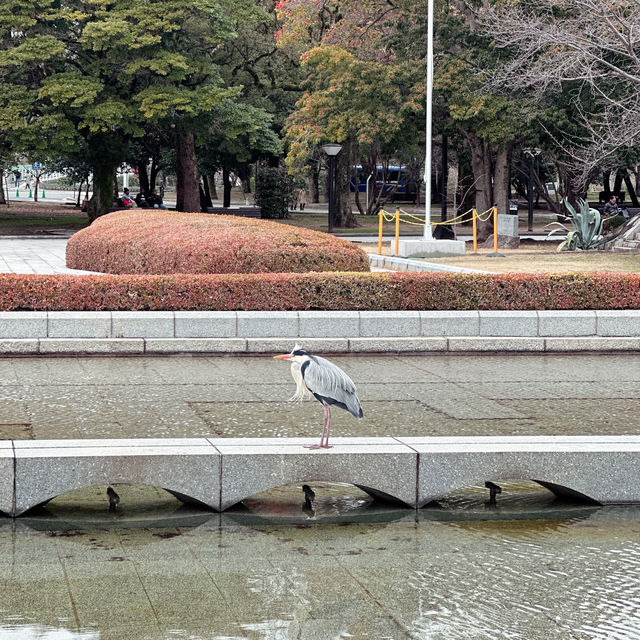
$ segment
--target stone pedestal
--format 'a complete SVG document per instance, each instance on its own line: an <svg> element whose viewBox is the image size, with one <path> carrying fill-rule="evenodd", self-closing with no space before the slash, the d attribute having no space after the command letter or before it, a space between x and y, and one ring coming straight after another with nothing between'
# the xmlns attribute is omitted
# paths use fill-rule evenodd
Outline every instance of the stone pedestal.
<svg viewBox="0 0 640 640"><path fill-rule="evenodd" d="M439 257L465 255L465 242L460 240L444 240L422 239L420 240L399 240L399 246L398 255L405 258L414 257Z"/></svg>
<svg viewBox="0 0 640 640"><path fill-rule="evenodd" d="M517 215L499 214L497 217L497 228L499 236L519 236L518 226L519 222Z"/></svg>

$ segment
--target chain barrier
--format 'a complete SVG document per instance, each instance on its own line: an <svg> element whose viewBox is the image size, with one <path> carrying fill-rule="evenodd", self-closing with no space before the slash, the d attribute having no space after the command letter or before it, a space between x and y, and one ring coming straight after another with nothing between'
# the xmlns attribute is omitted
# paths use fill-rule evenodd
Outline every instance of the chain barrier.
<svg viewBox="0 0 640 640"><path fill-rule="evenodd" d="M468 214L471 214L471 220L473 227L473 253L477 253L477 221L485 222L494 217L494 252L497 252L497 208L494 206L487 210L479 213L473 208L450 219L438 222L429 221L431 226L450 225L457 225L469 222ZM382 231L384 222L395 222L395 255L398 255L399 235L399 226L400 222L411 225L421 226L425 226L425 216L421 217L399 209L392 213L380 208L379 216L378 254L382 255Z"/></svg>

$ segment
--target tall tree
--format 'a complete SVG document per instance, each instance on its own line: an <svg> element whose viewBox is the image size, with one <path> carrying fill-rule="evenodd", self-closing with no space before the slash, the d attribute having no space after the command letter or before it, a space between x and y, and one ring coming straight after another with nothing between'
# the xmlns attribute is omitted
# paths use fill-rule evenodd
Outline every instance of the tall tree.
<svg viewBox="0 0 640 640"><path fill-rule="evenodd" d="M303 84L304 92L287 122L286 138L290 145L288 164L297 171L309 168L320 144L331 141L341 143L343 148L337 157L336 178L336 226L356 226L349 199L349 183L354 165L359 161L368 173L374 173L378 157L383 151L398 150L398 141L416 122L414 115L423 111L424 67L398 59L391 44L397 21L405 16L409 3L404 1L394 5L373 0L358 3L352 0L314 2L310 0L283 0L277 4L283 27L279 33L279 44L298 51L307 76Z"/></svg>
<svg viewBox="0 0 640 640"><path fill-rule="evenodd" d="M573 159L572 166L586 184L597 168L619 168L621 153L640 143L640 5L637 0L549 0L486 7L481 16L481 23L486 33L496 45L508 52L504 64L494 76L491 87L503 91L526 90L529 100L535 97L543 101L560 92L572 90L576 118L582 129L582 133L565 132L563 145ZM585 109L585 95L589 92L589 105Z"/></svg>
<svg viewBox="0 0 640 640"><path fill-rule="evenodd" d="M8 92L26 124L15 132L18 146L25 150L37 149L46 144L50 152L71 153L82 145L93 170L94 194L89 207L89 216L94 218L108 211L113 201L113 173L125 156L129 139L141 136L145 122L170 118L185 136L190 135L194 120L209 108L237 91L223 86L211 52L234 35L232 22L221 0L196 0L186 3L181 0L66 0L6 0L0 7L0 80L2 93ZM0 119L5 106L0 102Z"/></svg>

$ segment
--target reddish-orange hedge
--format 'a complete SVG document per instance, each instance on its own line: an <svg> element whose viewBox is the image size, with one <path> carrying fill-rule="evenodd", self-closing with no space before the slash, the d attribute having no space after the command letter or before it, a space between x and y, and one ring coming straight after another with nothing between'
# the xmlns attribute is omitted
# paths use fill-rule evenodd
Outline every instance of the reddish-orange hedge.
<svg viewBox="0 0 640 640"><path fill-rule="evenodd" d="M282 274L127 276L57 276L0 274L0 310L297 310L320 309L345 310L472 310L476 309L519 310L554 309L640 309L640 274L616 274L508 275L405 273L313 273L301 274Z"/></svg>
<svg viewBox="0 0 640 640"><path fill-rule="evenodd" d="M67 244L67 264L70 268L118 274L227 273L299 272L319 271L370 271L367 256L359 247L347 241L323 233L265 220L259 220L234 216L171 212L156 210L119 211L102 217L88 227L75 234Z"/></svg>

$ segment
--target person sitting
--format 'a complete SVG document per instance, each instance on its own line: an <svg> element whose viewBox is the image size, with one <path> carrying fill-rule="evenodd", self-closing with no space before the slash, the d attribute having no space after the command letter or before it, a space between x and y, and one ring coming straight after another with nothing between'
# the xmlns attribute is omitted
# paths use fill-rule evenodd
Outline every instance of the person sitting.
<svg viewBox="0 0 640 640"><path fill-rule="evenodd" d="M131 197L130 192L128 188L124 188L122 196L120 196L120 202L123 207L131 208L135 207L135 200Z"/></svg>
<svg viewBox="0 0 640 640"><path fill-rule="evenodd" d="M162 198L158 194L156 189L153 189L150 195L147 196L146 201L147 205L154 208L161 209L168 209L163 203Z"/></svg>
<svg viewBox="0 0 640 640"><path fill-rule="evenodd" d="M605 205L603 212L604 215L612 217L620 215L627 219L631 216L628 208L621 208L618 204L616 195L611 195L610 199Z"/></svg>
<svg viewBox="0 0 640 640"><path fill-rule="evenodd" d="M147 200L147 196L146 191L144 187L140 187L140 191L135 198L135 202L138 207L145 208L149 207Z"/></svg>

